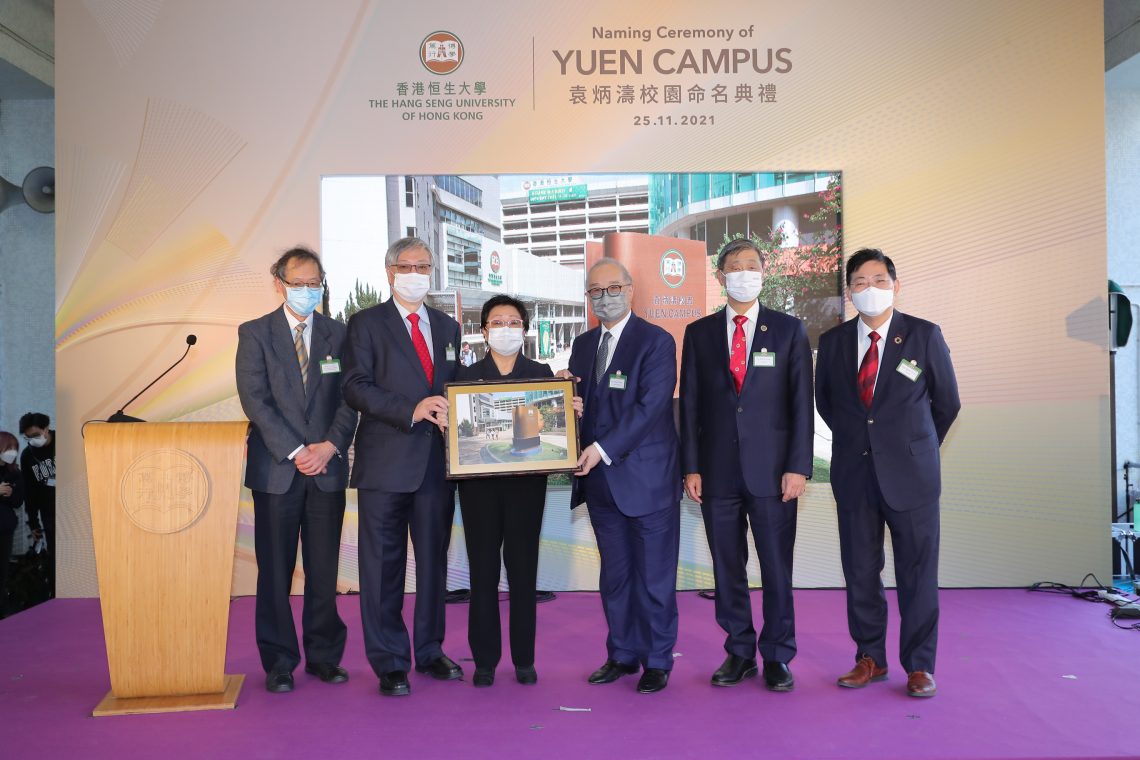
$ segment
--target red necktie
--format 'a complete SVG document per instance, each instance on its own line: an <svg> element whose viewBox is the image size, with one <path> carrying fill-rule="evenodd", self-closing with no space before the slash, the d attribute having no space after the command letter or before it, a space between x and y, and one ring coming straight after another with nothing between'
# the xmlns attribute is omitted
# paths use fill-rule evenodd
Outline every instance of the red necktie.
<svg viewBox="0 0 1140 760"><path fill-rule="evenodd" d="M737 315L732 318L736 325L732 339L732 348L730 360L730 370L733 376L736 392L740 394L746 373L746 356L747 352L745 331L743 325L747 320L746 315Z"/></svg>
<svg viewBox="0 0 1140 760"><path fill-rule="evenodd" d="M877 332L871 331L868 336L871 342L870 346L863 358L858 373L858 386L860 398L865 406L869 409L872 403L879 361L877 343L880 338Z"/></svg>
<svg viewBox="0 0 1140 760"><path fill-rule="evenodd" d="M429 386L433 384L433 362L424 337L419 328L420 315L413 313L407 316L407 320L411 323L411 334L413 345L423 367Z"/></svg>

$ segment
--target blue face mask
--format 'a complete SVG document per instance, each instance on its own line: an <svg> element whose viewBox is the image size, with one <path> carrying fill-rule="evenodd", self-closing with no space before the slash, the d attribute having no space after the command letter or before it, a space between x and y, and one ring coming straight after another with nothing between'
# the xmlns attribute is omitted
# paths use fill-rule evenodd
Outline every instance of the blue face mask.
<svg viewBox="0 0 1140 760"><path fill-rule="evenodd" d="M294 313L302 317L306 317L313 312L322 299L323 288L301 287L286 287L286 300L289 307Z"/></svg>

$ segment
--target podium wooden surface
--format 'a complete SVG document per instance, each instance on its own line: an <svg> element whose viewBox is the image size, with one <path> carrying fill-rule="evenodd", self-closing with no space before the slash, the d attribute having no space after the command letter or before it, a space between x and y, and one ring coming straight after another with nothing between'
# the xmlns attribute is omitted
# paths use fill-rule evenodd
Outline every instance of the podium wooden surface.
<svg viewBox="0 0 1140 760"><path fill-rule="evenodd" d="M247 422L125 423L88 425L84 441L93 534L111 690L92 714L101 715L233 708L244 676L225 675L224 668L237 517L247 428Z"/></svg>

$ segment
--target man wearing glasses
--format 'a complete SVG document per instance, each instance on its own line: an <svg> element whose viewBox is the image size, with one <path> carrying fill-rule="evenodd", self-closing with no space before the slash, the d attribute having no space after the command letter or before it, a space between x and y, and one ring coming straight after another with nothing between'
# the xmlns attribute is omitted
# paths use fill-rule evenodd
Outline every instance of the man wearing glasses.
<svg viewBox="0 0 1140 760"><path fill-rule="evenodd" d="M587 679L592 684L607 684L645 668L636 689L643 694L665 689L672 666L678 619L675 591L679 544L681 483L677 434L673 414L673 394L677 377L675 342L668 332L631 313L634 284L626 268L616 260L603 258L592 266L587 275L587 296L594 314L602 324L578 336L573 343L568 374L578 378L584 410L579 431L584 448L570 498L572 509L586 502L600 553L600 592L608 628L606 662Z"/></svg>
<svg viewBox="0 0 1140 760"><path fill-rule="evenodd" d="M359 563L362 619L367 657L380 680L380 692L388 697L410 694L407 674L414 662L416 670L443 681L461 678L461 668L443 653L447 552L454 511L454 488L445 478L443 435L447 425L448 408L442 386L455 379L461 335L458 323L446 314L425 305L434 259L425 241L412 237L397 240L387 250L385 261L392 299L357 313L349 321L343 393L349 405L362 414L356 437L351 485L359 490ZM415 553L416 595L412 642L402 617L409 529Z"/></svg>
<svg viewBox="0 0 1140 760"><path fill-rule="evenodd" d="M345 457L356 426L357 414L344 403L340 387L340 359L346 328L315 310L324 293L324 272L317 254L301 247L286 251L271 268L274 288L285 304L264 316L240 325L235 377L240 401L250 424L245 485L252 490L255 518L255 551L258 568L255 623L260 659L267 674L266 689L277 694L294 690L293 671L301 659L289 600L299 537L303 543L305 587L302 621L306 671L327 683L344 683L349 677L340 664L346 641L346 627L335 608L338 559L348 473Z"/></svg>
<svg viewBox="0 0 1140 760"><path fill-rule="evenodd" d="M849 632L856 645L854 669L838 678L838 686L856 689L887 678L886 642L887 604L881 577L884 566L884 524L891 532L900 617L900 660L907 675L906 694L915 697L935 696L934 671L939 613L937 572L939 547L940 447L961 406L948 348L937 325L893 309L900 286L893 261L878 249L861 249L846 264L847 293L859 316L824 333L820 338L816 375L817 410L833 432L831 483L837 506L841 559L846 583Z"/></svg>

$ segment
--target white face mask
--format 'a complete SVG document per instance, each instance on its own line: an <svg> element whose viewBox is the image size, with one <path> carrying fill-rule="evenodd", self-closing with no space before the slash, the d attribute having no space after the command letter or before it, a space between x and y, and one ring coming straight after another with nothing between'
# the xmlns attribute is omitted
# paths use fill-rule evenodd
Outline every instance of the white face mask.
<svg viewBox="0 0 1140 760"><path fill-rule="evenodd" d="M763 273L758 270L754 271L746 270L725 273L725 286L729 297L738 302L749 302L758 297L763 285Z"/></svg>
<svg viewBox="0 0 1140 760"><path fill-rule="evenodd" d="M421 302L430 289L430 276L413 272L405 274L397 273L394 278L393 288L398 295L405 300L411 302Z"/></svg>
<svg viewBox="0 0 1140 760"><path fill-rule="evenodd" d="M38 448L43 446L47 444L47 439L46 435L40 435L32 438L29 438L27 442L30 446Z"/></svg>
<svg viewBox="0 0 1140 760"><path fill-rule="evenodd" d="M17 451L14 449L0 453L0 460L5 464L10 464L14 463L17 457Z"/></svg>
<svg viewBox="0 0 1140 760"><path fill-rule="evenodd" d="M860 292L852 292L851 297L852 303L861 314L871 317L879 316L893 305L894 288L882 289L871 285Z"/></svg>
<svg viewBox="0 0 1140 760"><path fill-rule="evenodd" d="M508 356L516 354L522 347L524 340L524 332L522 328L501 327L488 329L488 343L492 350L501 355Z"/></svg>

